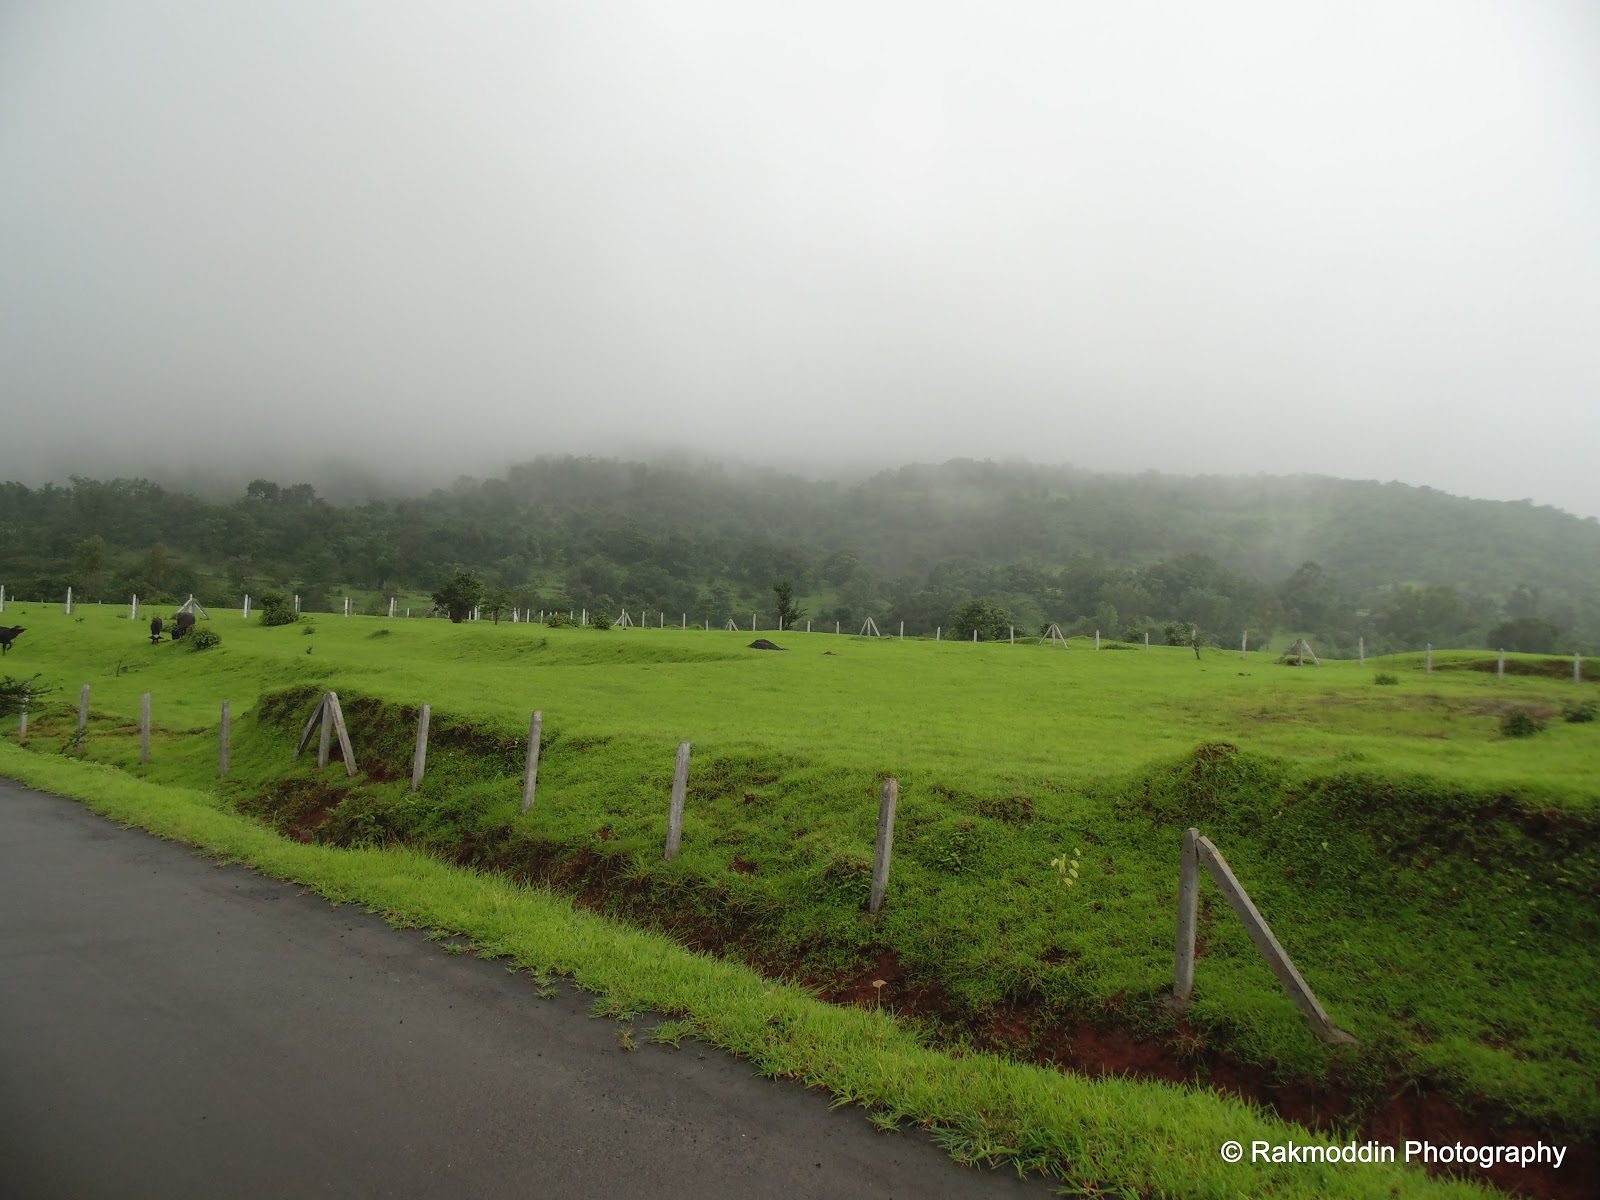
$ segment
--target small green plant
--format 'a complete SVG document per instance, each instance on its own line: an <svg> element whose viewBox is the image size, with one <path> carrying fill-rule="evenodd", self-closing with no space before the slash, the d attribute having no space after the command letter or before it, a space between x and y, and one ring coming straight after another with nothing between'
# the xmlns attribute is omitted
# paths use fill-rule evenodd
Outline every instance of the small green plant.
<svg viewBox="0 0 1600 1200"><path fill-rule="evenodd" d="M614 621L604 609L592 613L589 620L590 627L601 630L606 630L612 627Z"/></svg>
<svg viewBox="0 0 1600 1200"><path fill-rule="evenodd" d="M545 622L547 627L554 628L569 627L575 625L576 621L566 612L552 611L547 617Z"/></svg>
<svg viewBox="0 0 1600 1200"><path fill-rule="evenodd" d="M1600 706L1594 700L1564 703L1562 711L1563 720L1568 723L1587 723L1595 721L1600 714Z"/></svg>
<svg viewBox="0 0 1600 1200"><path fill-rule="evenodd" d="M1050 862L1050 867L1058 872L1058 881L1070 888L1076 887L1078 881L1082 852L1081 847L1075 849L1071 858L1061 857L1053 858Z"/></svg>
<svg viewBox="0 0 1600 1200"><path fill-rule="evenodd" d="M648 1035L650 1040L658 1044L669 1045L675 1049L681 1049L681 1039L687 1036L693 1036L699 1031L693 1022L676 1018L663 1021L654 1026Z"/></svg>
<svg viewBox="0 0 1600 1200"><path fill-rule="evenodd" d="M207 627L198 627L189 634L188 639L191 651L203 651L219 645L222 639L219 633L214 629Z"/></svg>
<svg viewBox="0 0 1600 1200"><path fill-rule="evenodd" d="M632 1027L628 1025L619 1025L617 1031L618 1043L621 1050L631 1052L637 1050L637 1045L632 1036L633 1032Z"/></svg>
<svg viewBox="0 0 1600 1200"><path fill-rule="evenodd" d="M1515 708L1505 713L1500 720L1500 728L1503 735L1512 738L1530 737L1542 731L1545 727L1545 722L1539 719L1525 708Z"/></svg>
<svg viewBox="0 0 1600 1200"><path fill-rule="evenodd" d="M1379 672L1373 678L1374 685L1381 686L1398 686L1400 682L1398 676L1388 673Z"/></svg>
<svg viewBox="0 0 1600 1200"><path fill-rule="evenodd" d="M306 636L313 635L316 631L315 625L309 621L303 622L302 634Z"/></svg>

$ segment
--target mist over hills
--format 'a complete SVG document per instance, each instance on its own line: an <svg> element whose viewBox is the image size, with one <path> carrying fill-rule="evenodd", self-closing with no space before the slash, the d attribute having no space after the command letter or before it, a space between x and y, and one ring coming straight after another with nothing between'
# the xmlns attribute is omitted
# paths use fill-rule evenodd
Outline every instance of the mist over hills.
<svg viewBox="0 0 1600 1200"><path fill-rule="evenodd" d="M1225 645L1247 628L1258 645L1273 631L1311 632L1334 650L1365 636L1369 648L1484 644L1491 630L1521 621L1511 648L1553 652L1600 645L1600 522L1527 502L1474 500L1409 485L1305 476L1110 475L1074 468L960 459L882 471L852 482L723 464L550 457L418 495L335 505L308 485L260 479L223 501L142 481L74 479L69 486L0 485L0 578L14 597L65 592L122 598L193 590L217 603L274 586L298 591L315 607L345 589L431 591L454 563L475 569L504 608L648 608L720 623L732 614L771 611L773 581L790 578L810 617L854 626L867 616L930 634L967 598L992 597L1025 628L1047 621L1117 637L1189 622Z"/></svg>

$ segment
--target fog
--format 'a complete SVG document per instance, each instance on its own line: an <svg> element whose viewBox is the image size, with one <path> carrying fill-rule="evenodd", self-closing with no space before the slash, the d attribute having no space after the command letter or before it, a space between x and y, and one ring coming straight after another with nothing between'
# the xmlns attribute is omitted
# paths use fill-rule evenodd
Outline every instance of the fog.
<svg viewBox="0 0 1600 1200"><path fill-rule="evenodd" d="M1600 336L1600 10L1587 0L1510 2L849 4L205 3L14 0L0 8L0 474L34 483L70 472L293 476L341 462L363 479L436 482L552 452L702 455L821 473L961 455L1193 473L1307 472L1389 479L1600 514Z"/></svg>

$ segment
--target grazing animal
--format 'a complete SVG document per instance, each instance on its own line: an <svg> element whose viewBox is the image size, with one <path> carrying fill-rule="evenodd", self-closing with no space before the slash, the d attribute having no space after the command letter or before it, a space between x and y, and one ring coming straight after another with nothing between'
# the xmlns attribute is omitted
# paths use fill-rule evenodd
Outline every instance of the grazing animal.
<svg viewBox="0 0 1600 1200"><path fill-rule="evenodd" d="M186 635L197 621L194 614L188 611L184 611L177 614L173 635L174 640L180 639Z"/></svg>
<svg viewBox="0 0 1600 1200"><path fill-rule="evenodd" d="M13 627L0 627L0 654L8 653L14 640L25 631L25 627L15 626Z"/></svg>

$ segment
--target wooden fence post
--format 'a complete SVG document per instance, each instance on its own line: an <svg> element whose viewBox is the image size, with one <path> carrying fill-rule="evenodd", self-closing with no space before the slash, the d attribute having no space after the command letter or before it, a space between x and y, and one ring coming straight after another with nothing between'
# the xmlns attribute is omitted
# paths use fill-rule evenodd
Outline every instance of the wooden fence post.
<svg viewBox="0 0 1600 1200"><path fill-rule="evenodd" d="M141 765L147 765L150 757L151 693L145 692L141 696L140 717L140 759Z"/></svg>
<svg viewBox="0 0 1600 1200"><path fill-rule="evenodd" d="M219 732L219 778L226 778L229 770L231 708L230 701L224 700L221 705L221 714Z"/></svg>
<svg viewBox="0 0 1600 1200"><path fill-rule="evenodd" d="M1181 1008L1186 1008L1191 1000L1194 974L1195 942L1199 873L1199 864L1197 842L1199 835L1198 829L1192 827L1183 834L1181 851L1173 996L1175 1004Z"/></svg>
<svg viewBox="0 0 1600 1200"><path fill-rule="evenodd" d="M688 741L681 741L678 747L669 810L669 824L664 856L664 861L671 861L678 855L681 843L682 825L686 796L686 788L692 744Z"/></svg>
<svg viewBox="0 0 1600 1200"><path fill-rule="evenodd" d="M538 762L542 732L542 710L535 710L531 716L529 740L525 764L525 771L521 813L527 813L533 805L536 786Z"/></svg>
<svg viewBox="0 0 1600 1200"><path fill-rule="evenodd" d="M885 780L880 797L880 806L869 907L869 913L878 914L885 898L889 877L894 823L898 797L898 780L892 777Z"/></svg>
<svg viewBox="0 0 1600 1200"><path fill-rule="evenodd" d="M420 709L415 743L410 791L417 791L424 776L425 770L429 730L431 715L431 706L425 702Z"/></svg>

